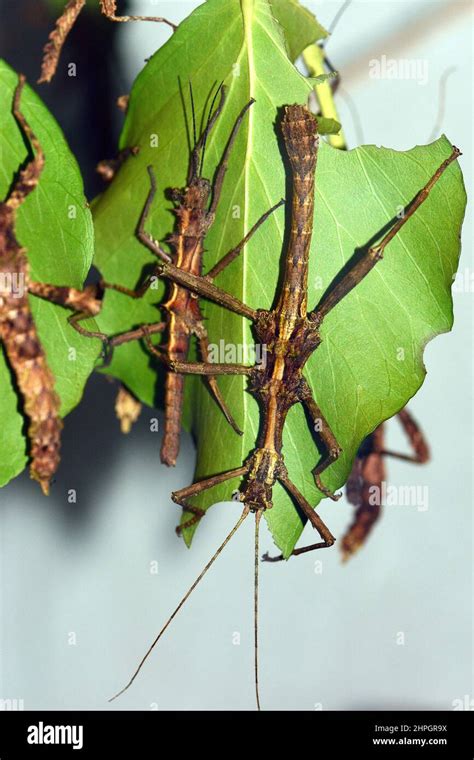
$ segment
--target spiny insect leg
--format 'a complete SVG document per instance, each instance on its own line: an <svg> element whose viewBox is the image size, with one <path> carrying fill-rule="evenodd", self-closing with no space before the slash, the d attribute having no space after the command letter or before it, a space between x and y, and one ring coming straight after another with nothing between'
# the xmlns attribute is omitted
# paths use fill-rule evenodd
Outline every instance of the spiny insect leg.
<svg viewBox="0 0 474 760"><path fill-rule="evenodd" d="M243 108L238 116L233 128L226 147L213 184L212 195L212 199L209 211L210 214L214 214L217 208L220 198L224 180L228 165L229 158L236 138L244 117L247 111L253 104L255 102L253 97Z"/></svg>
<svg viewBox="0 0 474 760"><path fill-rule="evenodd" d="M175 31L178 26L163 17L156 17L136 15L116 16L117 5L116 0L99 0L102 14L106 16L110 21L117 22L142 21L157 22L165 23Z"/></svg>
<svg viewBox="0 0 474 760"><path fill-rule="evenodd" d="M285 199L282 199L262 215L253 226L239 244L232 249L219 260L206 275L206 278L212 281L223 270L239 255L244 247L249 241L253 235L272 213L285 203Z"/></svg>
<svg viewBox="0 0 474 760"><path fill-rule="evenodd" d="M150 180L150 188L139 221L136 232L138 238L152 253L165 262L170 262L171 258L161 247L159 243L145 230L145 224L149 215L152 204L157 190L156 179L153 168L150 164L147 168Z"/></svg>
<svg viewBox="0 0 474 760"><path fill-rule="evenodd" d="M169 367L174 371L181 374L192 374L208 376L227 375L250 375L254 368L239 364L225 363L191 362L186 362L166 359Z"/></svg>
<svg viewBox="0 0 474 760"><path fill-rule="evenodd" d="M134 299L141 299L150 287L156 278L158 272L153 272L145 278L143 282L135 289L128 288L118 284L110 283L104 280L101 280L101 286L105 289L113 290L120 293L128 296Z"/></svg>
<svg viewBox="0 0 474 760"><path fill-rule="evenodd" d="M408 454L400 453L385 449L381 449L379 453L384 456L388 456L410 462L419 464L423 464L429 461L430 455L428 444L423 434L413 416L409 413L407 409L403 409L398 413L397 417L409 439L410 444L413 450L413 454Z"/></svg>
<svg viewBox="0 0 474 760"><path fill-rule="evenodd" d="M333 545L336 539L331 533L325 524L303 495L299 490L286 475L280 475L278 480L288 492L320 535L322 541L299 549L295 549L292 555L296 555L322 548L328 548ZM283 555L271 556L267 553L261 558L265 561L273 562L280 561L284 559Z"/></svg>
<svg viewBox="0 0 474 760"><path fill-rule="evenodd" d="M369 247L363 255L343 277L340 281L322 300L315 310L309 314L309 318L320 324L326 315L357 285L361 282L383 256L384 249L397 234L429 196L432 189L449 165L461 155L460 149L453 146L450 156L443 161L427 183L416 195L405 209L402 217L397 220L377 245Z"/></svg>
<svg viewBox="0 0 474 760"><path fill-rule="evenodd" d="M191 527L199 521L205 514L205 510L196 507L189 503L189 499L222 483L234 478L241 477L247 473L249 468L247 464L238 468L213 476L172 493L171 497L174 502L182 507L184 512L188 512L194 515L191 519L176 528L178 536L185 529Z"/></svg>
<svg viewBox="0 0 474 760"><path fill-rule="evenodd" d="M335 436L325 418L320 408L316 403L314 399L309 385L305 382L305 394L303 402L314 424L314 428L317 432L324 444L327 450L327 454L317 466L312 471L316 485L325 495L335 501L339 499L342 494L335 494L323 484L320 477L321 473L331 465L340 455L342 451Z"/></svg>
<svg viewBox="0 0 474 760"><path fill-rule="evenodd" d="M212 395L223 413L226 419L237 434L242 435L243 433L237 425L224 399L219 387L215 376L207 376L206 380ZM195 331L198 339L202 357L206 363L209 363L209 342L207 332L203 325L199 325Z"/></svg>
<svg viewBox="0 0 474 760"><path fill-rule="evenodd" d="M104 343L104 360L102 368L109 366L112 360L114 348L123 344L136 340L144 339L148 341L150 335L157 334L163 332L167 326L167 322L159 322L152 324L146 325L111 337L107 337Z"/></svg>
<svg viewBox="0 0 474 760"><path fill-rule="evenodd" d="M84 337L100 339L105 345L109 343L109 336L106 334L99 331L94 331L88 330L79 324L81 321L92 318L90 312L76 312L69 316L68 319L69 324L80 334Z"/></svg>
<svg viewBox="0 0 474 760"><path fill-rule="evenodd" d="M136 340L139 340L145 338L150 335L158 334L164 331L168 325L165 321L152 324L144 325L138 328L122 333L121 333L109 338L109 343L114 347Z"/></svg>

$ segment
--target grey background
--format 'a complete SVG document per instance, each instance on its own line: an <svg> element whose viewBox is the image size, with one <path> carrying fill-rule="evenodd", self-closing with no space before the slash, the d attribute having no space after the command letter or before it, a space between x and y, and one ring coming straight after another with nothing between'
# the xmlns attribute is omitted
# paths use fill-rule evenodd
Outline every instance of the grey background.
<svg viewBox="0 0 474 760"><path fill-rule="evenodd" d="M253 524L248 520L175 622L130 691L111 706L105 701L126 681L154 635L236 519L236 504L211 509L189 552L173 533L179 512L169 499L169 492L193 480L194 452L191 438L185 434L178 468L169 471L159 464L160 435L149 432L149 420L157 414L147 408L129 437L120 436L113 412L115 389L104 377L92 378L83 403L66 421L63 462L50 499L44 499L25 473L0 493L1 697L23 699L25 709L253 709ZM266 709L419 709L452 709L453 701L472 694L472 289L455 293L455 326L452 334L438 337L426 349L427 380L410 407L421 423L432 448L432 462L423 467L390 461L389 482L398 485L421 484L429 487L429 510L422 512L413 507L388 507L364 551L342 566L337 548L261 568L261 700ZM402 149L428 141L437 119L439 79L448 67L456 66L448 81L442 129L464 152L461 162L468 190L472 181L472 41L469 3L383 2L353 2L327 46L328 56L344 78L339 106L349 145L362 141ZM130 81L168 32L143 23L120 28L123 76ZM428 60L428 82L373 80L368 77L368 59L382 56ZM342 535L352 513L345 499L336 504L324 501L319 510L335 535ZM180 20L197 3L153 3L153 11ZM471 271L472 229L469 218L464 226L461 271ZM328 26L340 3L307 3ZM403 450L407 447L395 420L389 424L389 446ZM262 550L274 548L265 527L262 531ZM136 12L150 12L150 2L135 3ZM67 491L77 489L77 504L68 504ZM405 645L396 644L399 632L405 634ZM309 527L301 541L313 540ZM150 573L153 561L158 563L158 574Z"/></svg>

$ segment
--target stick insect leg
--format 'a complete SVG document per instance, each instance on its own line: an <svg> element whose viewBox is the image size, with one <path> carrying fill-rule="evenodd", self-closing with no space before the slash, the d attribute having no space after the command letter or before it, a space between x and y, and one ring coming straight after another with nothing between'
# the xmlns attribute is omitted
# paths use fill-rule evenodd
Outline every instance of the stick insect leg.
<svg viewBox="0 0 474 760"><path fill-rule="evenodd" d="M151 206L156 193L157 188L155 175L152 166L147 167L150 179L150 188L140 217L136 232L138 238L156 257L165 262L171 262L171 258L162 248L159 243L146 231L144 226L150 212ZM101 286L105 289L109 289L114 290L135 299L141 299L159 273L156 269L153 273L146 277L142 284L137 289L131 289L121 285L110 283L105 281L101 281Z"/></svg>
<svg viewBox="0 0 474 760"><path fill-rule="evenodd" d="M206 278L212 281L215 277L229 265L241 252L244 247L249 241L258 228L263 224L270 215L286 202L283 198L260 217L240 243L223 256L206 275Z"/></svg>
<svg viewBox="0 0 474 760"><path fill-rule="evenodd" d="M104 343L104 347L109 343L109 336L104 333L97 331L90 331L78 324L83 320L92 318L89 312L76 312L69 316L68 319L69 324L80 334L85 337L99 339Z"/></svg>
<svg viewBox="0 0 474 760"><path fill-rule="evenodd" d="M236 433L242 435L243 433L237 425L224 399L220 390L215 376L206 376L207 383L214 398L224 415L226 419ZM206 363L209 363L209 342L207 332L202 324L198 329L196 333L198 339L202 357Z"/></svg>
<svg viewBox="0 0 474 760"><path fill-rule="evenodd" d="M171 257L162 249L160 245L145 229L145 224L149 215L152 203L156 194L157 189L156 180L153 168L150 164L147 168L150 180L150 188L139 221L136 232L138 239L156 256L163 261L167 262L171 262Z"/></svg>
<svg viewBox="0 0 474 760"><path fill-rule="evenodd" d="M429 461L430 457L430 451L426 440L417 423L407 409L402 409L397 416L405 432L408 436L410 443L414 452L412 455L400 453L385 449L381 449L379 453L384 456L388 456L410 462L419 464L423 464Z"/></svg>
<svg viewBox="0 0 474 760"><path fill-rule="evenodd" d="M104 347L104 361L101 367L102 368L109 366L112 360L114 348L116 347L135 340L139 340L151 335L163 332L167 326L167 322L158 322L158 323L146 325L132 330L109 337L108 337L106 345Z"/></svg>
<svg viewBox="0 0 474 760"><path fill-rule="evenodd" d="M164 251L159 242L154 239L145 229L145 223L149 215L152 203L156 194L157 187L155 175L152 166L147 167L150 179L150 188L137 227L136 234L141 243L147 247L154 255L162 261L170 263L173 259ZM146 277L142 284L137 289L131 289L124 286L102 281L101 284L104 289L111 289L136 299L142 298L149 288L154 280L160 274L157 268L153 273Z"/></svg>
<svg viewBox="0 0 474 760"><path fill-rule="evenodd" d="M109 339L109 343L114 347L122 345L128 342L145 338L149 335L158 334L164 331L167 326L167 322L160 322L152 324L146 325L126 332L118 334L110 338Z"/></svg>
<svg viewBox="0 0 474 760"><path fill-rule="evenodd" d="M117 16L115 13L117 6L116 0L100 0L101 13L107 17L110 21L117 22L142 21L159 22L166 24L172 28L173 32L177 29L178 26L163 17L155 17L136 15Z"/></svg>
<svg viewBox="0 0 474 760"><path fill-rule="evenodd" d="M388 232L377 245L370 247L363 256L346 274L340 281L322 300L316 309L309 314L309 318L320 324L324 318L373 268L379 260L383 258L384 249L408 221L428 197L433 187L451 163L457 159L461 154L459 149L453 146L450 156L444 160L427 183L417 194L405 210L404 216L396 221Z"/></svg>
<svg viewBox="0 0 474 760"><path fill-rule="evenodd" d="M173 360L168 357L159 347L155 347L151 342L147 326L143 326L144 339L150 352L167 365L170 370L180 374L184 374L201 375L211 377L221 375L250 375L254 368L238 364L225 364L202 362L188 362Z"/></svg>
<svg viewBox="0 0 474 760"><path fill-rule="evenodd" d="M235 478L245 475L248 471L248 464L241 467L213 476L172 493L171 496L173 502L181 506L184 512L189 512L194 516L175 529L179 536L183 530L196 524L205 514L205 510L194 506L189 503L189 499L226 481Z"/></svg>
<svg viewBox="0 0 474 760"><path fill-rule="evenodd" d="M309 385L305 382L305 393L303 402L323 442L327 450L327 454L317 466L312 471L317 488L321 491L328 497L335 501L339 500L342 494L335 494L323 484L320 477L321 473L329 467L341 454L342 450L328 423L314 399Z"/></svg>
<svg viewBox="0 0 474 760"><path fill-rule="evenodd" d="M292 556L323 548L328 548L334 544L336 540L320 517L301 493L298 489L286 475L283 475L278 478L280 482L296 502L305 515L319 534L322 540L309 546L296 549L292 552ZM280 555L272 557L267 553L261 558L265 561L276 562L284 559L283 555Z"/></svg>
<svg viewBox="0 0 474 760"><path fill-rule="evenodd" d="M211 377L221 375L249 375L253 372L254 368L239 364L226 363L190 362L185 362L167 359L169 357L161 357L164 362L168 365L171 370L181 374L201 375ZM155 349L153 352L157 351L150 343L149 348Z"/></svg>
<svg viewBox="0 0 474 760"><path fill-rule="evenodd" d="M148 275L140 285L135 290L118 284L110 283L104 280L101 280L101 286L104 290L107 289L115 291L128 296L134 299L141 299L150 287L152 283L157 276L157 273L153 272L152 274Z"/></svg>
<svg viewBox="0 0 474 760"><path fill-rule="evenodd" d="M231 151L241 125L245 115L248 110L253 104L255 101L252 97L241 111L234 125L217 172L213 185L212 198L211 204L209 210L210 215L215 213L219 202L225 176L228 166L228 162Z"/></svg>

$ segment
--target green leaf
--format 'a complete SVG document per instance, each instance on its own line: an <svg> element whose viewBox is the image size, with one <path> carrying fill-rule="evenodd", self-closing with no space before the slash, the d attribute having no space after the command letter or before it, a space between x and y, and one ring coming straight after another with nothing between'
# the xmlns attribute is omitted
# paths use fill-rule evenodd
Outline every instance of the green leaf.
<svg viewBox="0 0 474 760"><path fill-rule="evenodd" d="M210 0L197 9L150 61L134 85L120 147L140 145L140 155L128 160L111 186L95 204L97 262L107 280L134 287L144 266L154 259L133 236L148 189L146 164L153 163L160 184L147 229L162 241L174 224L164 189L185 183L188 155L179 76L185 93L188 80L192 81L196 105L203 107L213 81L225 81L229 89L226 107L213 132L206 153L204 176L212 176L238 112L251 96L255 98L233 150L216 221L207 238L206 269L241 239L258 217L285 194L285 171L275 130L282 104L306 101L312 85L293 66L286 55L285 41L267 0ZM450 329L452 321L450 287L459 252L459 234L465 200L459 167L452 165L423 207L387 249L386 257L371 275L331 313L323 327L323 343L307 365L306 376L345 453L324 475L323 481L334 490L345 482L360 442L383 420L396 413L419 388L424 378L422 355L424 345L433 335ZM315 220L309 279L309 305L313 306L357 248L367 243L414 195L449 152L449 142L444 138L433 144L404 153L369 146L345 153L321 144L318 163ZM198 458L196 477L200 478L237 467L255 446L260 419L258 408L241 377L219 378L219 383L244 436L240 438L230 428L199 377L186 379L186 416L197 438ZM243 255L218 277L217 283L253 307L269 308L274 300L281 264L285 214L280 208L254 237ZM315 507L321 498L310 472L321 457L301 406L291 409L284 434L284 457L291 477ZM141 345L131 344L118 349L111 370L142 400L150 404L155 396L156 367ZM228 352L222 360L251 360L251 333L247 321L207 302L203 306L211 341L238 352L233 358ZM161 293L153 292L141 303L109 292L100 322L105 331L114 332L157 319ZM286 556L292 551L304 524L281 487L274 487L274 508L265 515L276 542ZM194 500L203 508L230 497L238 482L231 481ZM153 134L159 136L159 147L151 148ZM193 529L184 536L190 543Z"/></svg>
<svg viewBox="0 0 474 760"><path fill-rule="evenodd" d="M341 124L337 121L335 119L318 116L317 120L318 122L318 129L319 133L323 135L328 134L337 134L341 129Z"/></svg>
<svg viewBox="0 0 474 760"><path fill-rule="evenodd" d="M93 230L91 214L86 204L80 172L58 125L38 96L27 85L22 93L21 108L43 147L46 163L39 185L18 210L16 231L18 240L27 248L31 280L80 288L89 270L93 254ZM61 412L64 416L80 401L85 383L92 370L100 348L98 342L81 338L67 322L68 311L30 295L31 307L48 362L56 378L56 388L62 401ZM0 414L2 421L0 469L0 485L4 485L23 470L27 461L23 417L18 408L20 403L2 350L0 354ZM18 125L12 114L13 95L18 79L17 74L4 62L0 60L0 107L2 115L0 126L0 197L5 198L15 175L28 156L28 149Z"/></svg>
<svg viewBox="0 0 474 760"><path fill-rule="evenodd" d="M328 32L322 27L311 12L299 4L298 0L272 0L272 11L275 18L281 25L286 40L288 53L291 60L295 61L307 46L328 36Z"/></svg>

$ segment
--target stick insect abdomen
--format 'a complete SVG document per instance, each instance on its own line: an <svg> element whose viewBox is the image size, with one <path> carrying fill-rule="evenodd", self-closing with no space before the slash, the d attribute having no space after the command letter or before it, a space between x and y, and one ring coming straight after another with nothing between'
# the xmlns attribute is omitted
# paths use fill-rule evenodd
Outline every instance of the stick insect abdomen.
<svg viewBox="0 0 474 760"><path fill-rule="evenodd" d="M313 226L315 173L319 140L317 132L317 121L304 106L294 105L285 108L281 127L289 160L292 168L292 195L291 226L287 251L285 259L285 269L282 288L276 309L280 317L280 335L289 339L297 319L306 317L307 309L307 285L309 253Z"/></svg>
<svg viewBox="0 0 474 760"><path fill-rule="evenodd" d="M164 434L160 454L161 461L168 466L175 466L180 446L180 436L183 400L184 396L184 376L173 372L167 371L165 381L165 411ZM187 358L190 341L190 333L180 316L173 310L170 311L169 324L168 357L176 361L183 361Z"/></svg>
<svg viewBox="0 0 474 760"><path fill-rule="evenodd" d="M178 219L178 230L168 239L175 252L174 260L177 267L196 276L202 276L203 239L207 230L206 209L210 193L210 184L206 179L196 178L184 191L173 190L173 199L180 204L174 211ZM168 358L172 361L185 361L188 356L193 326L202 323L202 316L197 298L187 289L172 283L169 298L162 308L169 313L169 336L167 348ZM165 428L161 451L161 461L168 466L175 466L179 452L181 423L184 394L184 376L167 371L165 383Z"/></svg>

